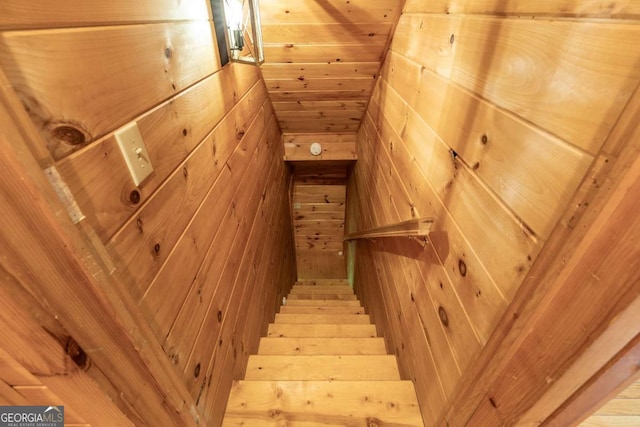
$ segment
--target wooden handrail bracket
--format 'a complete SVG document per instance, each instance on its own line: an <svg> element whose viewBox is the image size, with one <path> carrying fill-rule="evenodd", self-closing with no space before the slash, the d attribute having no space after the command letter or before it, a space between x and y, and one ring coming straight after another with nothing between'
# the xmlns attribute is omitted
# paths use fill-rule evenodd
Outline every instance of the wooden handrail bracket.
<svg viewBox="0 0 640 427"><path fill-rule="evenodd" d="M351 240L371 238L400 237L427 236L430 232L434 221L433 218L416 218L410 220L357 232L345 236L345 241Z"/></svg>

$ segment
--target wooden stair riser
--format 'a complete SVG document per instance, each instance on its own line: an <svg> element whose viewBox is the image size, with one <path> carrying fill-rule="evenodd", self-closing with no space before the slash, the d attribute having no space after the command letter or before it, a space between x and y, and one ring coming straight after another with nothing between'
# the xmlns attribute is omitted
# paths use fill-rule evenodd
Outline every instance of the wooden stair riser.
<svg viewBox="0 0 640 427"><path fill-rule="evenodd" d="M287 300L286 305L288 307L294 306L311 307L316 307L320 306L329 307L361 307L360 301L355 300L327 300L295 299L290 299L292 300Z"/></svg>
<svg viewBox="0 0 640 427"><path fill-rule="evenodd" d="M291 425L303 427L321 426L332 427L361 425L422 426L422 419L413 385L410 381L346 381L342 382L310 381L301 382L297 381L237 381L232 387L223 426L249 426L253 427ZM375 424L368 424L366 420L375 420ZM362 420L363 424L356 424L357 420Z"/></svg>
<svg viewBox="0 0 640 427"><path fill-rule="evenodd" d="M258 353L260 355L377 355L382 355L387 354L385 344L383 338L338 338L333 337L329 338L261 338Z"/></svg>
<svg viewBox="0 0 640 427"><path fill-rule="evenodd" d="M324 300L344 300L357 301L357 296L352 294L322 294L308 293L294 294L290 293L287 297L288 300L299 299Z"/></svg>
<svg viewBox="0 0 640 427"><path fill-rule="evenodd" d="M345 338L374 337L378 336L374 325L345 325L323 324L285 324L281 323L277 324L269 324L267 337L334 337Z"/></svg>
<svg viewBox="0 0 640 427"><path fill-rule="evenodd" d="M303 293L329 294L354 294L353 289L349 287L335 286L331 286L327 287L323 286L295 286L291 289L290 293L300 294Z"/></svg>
<svg viewBox="0 0 640 427"><path fill-rule="evenodd" d="M395 356L387 355L366 355L326 356L296 355L292 356L276 355L253 355L249 357L244 380L257 380L316 381L346 381L363 380L372 381L401 380Z"/></svg>
<svg viewBox="0 0 640 427"><path fill-rule="evenodd" d="M350 286L348 280L341 280L323 279L325 280L318 279L320 280L297 281L294 286L299 286L297 285L306 286Z"/></svg>
<svg viewBox="0 0 640 427"><path fill-rule="evenodd" d="M370 324L370 319L368 315L364 314L349 315L329 314L282 314L278 313L275 317L275 323L304 324Z"/></svg>

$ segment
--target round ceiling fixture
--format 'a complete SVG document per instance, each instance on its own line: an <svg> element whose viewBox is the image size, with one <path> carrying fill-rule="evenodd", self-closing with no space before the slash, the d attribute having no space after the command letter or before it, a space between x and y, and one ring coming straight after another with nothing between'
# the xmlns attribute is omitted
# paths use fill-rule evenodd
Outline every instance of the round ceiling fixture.
<svg viewBox="0 0 640 427"><path fill-rule="evenodd" d="M314 156L319 156L322 152L322 148L320 143L316 142L315 142L311 144L310 149L310 153Z"/></svg>

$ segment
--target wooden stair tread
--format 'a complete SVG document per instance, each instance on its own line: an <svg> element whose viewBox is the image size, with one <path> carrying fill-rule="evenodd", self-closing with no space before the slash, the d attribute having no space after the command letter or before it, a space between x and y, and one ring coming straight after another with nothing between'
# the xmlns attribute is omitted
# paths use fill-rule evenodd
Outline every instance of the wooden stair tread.
<svg viewBox="0 0 640 427"><path fill-rule="evenodd" d="M280 426L285 425L302 427L321 426L371 426L371 420L375 420L375 425L412 426L423 426L421 415L413 384L409 381L355 381L343 382L311 381L236 381L232 387L224 419L223 426Z"/></svg>
<svg viewBox="0 0 640 427"><path fill-rule="evenodd" d="M267 337L342 337L346 338L365 337L376 337L377 333L374 325L356 324L345 325L333 324L289 324L279 323L277 324L271 323L268 328Z"/></svg>
<svg viewBox="0 0 640 427"><path fill-rule="evenodd" d="M290 293L299 294L307 293L326 294L354 294L354 290L350 287L336 286L295 286L291 289Z"/></svg>
<svg viewBox="0 0 640 427"><path fill-rule="evenodd" d="M310 307L300 306L282 306L280 309L280 314L320 314L343 315L352 314L350 315L361 314L365 314L365 311L363 307L343 307L321 306Z"/></svg>
<svg viewBox="0 0 640 427"><path fill-rule="evenodd" d="M350 300L357 301L357 296L354 294L328 294L306 293L290 293L287 297L288 301L289 299L320 300Z"/></svg>
<svg viewBox="0 0 640 427"><path fill-rule="evenodd" d="M361 307L360 301L355 300L335 300L301 299L292 299L287 301L286 307L293 306L305 306L310 307L314 306L337 307Z"/></svg>
<svg viewBox="0 0 640 427"><path fill-rule="evenodd" d="M338 356L316 355L251 355L248 359L245 380L320 380L343 381L363 380L370 381L401 380L395 356L391 355L350 355Z"/></svg>
<svg viewBox="0 0 640 427"><path fill-rule="evenodd" d="M284 314L278 313L275 317L275 323L304 324L370 324L370 320L369 315L363 314Z"/></svg>
<svg viewBox="0 0 640 427"><path fill-rule="evenodd" d="M316 338L302 337L300 338L261 338L258 353L260 355L350 355L360 355L387 354L383 338Z"/></svg>

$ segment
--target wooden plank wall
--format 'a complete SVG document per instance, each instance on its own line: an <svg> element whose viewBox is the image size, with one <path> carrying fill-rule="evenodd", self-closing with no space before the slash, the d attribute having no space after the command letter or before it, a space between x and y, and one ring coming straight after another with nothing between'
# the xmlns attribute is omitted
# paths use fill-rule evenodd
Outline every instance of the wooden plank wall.
<svg viewBox="0 0 640 427"><path fill-rule="evenodd" d="M313 279L346 279L346 270L343 241L344 235L347 164L323 162L294 162L294 175L292 195L293 208L292 212L295 237L297 273L298 280Z"/></svg>
<svg viewBox="0 0 640 427"><path fill-rule="evenodd" d="M321 2L313 2L293 0L261 0L263 36L265 47L265 63L262 67L262 72L282 130L286 133L317 133L334 132L341 133L357 131L373 87L394 22L399 14L402 2L391 0L328 0Z"/></svg>
<svg viewBox="0 0 640 427"><path fill-rule="evenodd" d="M419 217L435 217L430 243L400 238L356 243L355 288L398 357L404 377L415 380L426 425L436 425L463 376L491 335L600 150L640 80L640 47L636 42L640 29L635 23L639 10L635 3L561 2L464 2L408 0L358 135L358 160L348 184L348 199L356 218L353 232Z"/></svg>
<svg viewBox="0 0 640 427"><path fill-rule="evenodd" d="M259 336L296 277L288 196L289 170L284 166L280 131L257 67L236 64L220 67L208 2L139 2L132 6L124 1L89 7L74 0L25 2L9 0L0 5L0 63L38 130L55 165L84 215L107 250L117 276L125 282L171 361L191 392L201 417L209 426L218 424L232 379L240 377L248 354L256 349ZM155 171L139 188L134 186L112 133L133 120L137 120Z"/></svg>
<svg viewBox="0 0 640 427"><path fill-rule="evenodd" d="M51 405L64 406L65 414L65 425L84 426L109 424L110 425L133 426L134 422L125 416L106 393L101 391L85 370L94 369L82 363L89 363L89 358L80 347L75 347L75 353L72 349L75 343L57 323L53 318L47 319L48 330L36 323L26 307L34 308L34 301L26 301L32 298L15 282L7 272L0 268L0 302L2 306L0 313L0 338L3 343L10 343L0 348L0 400L3 405ZM41 321L47 317L43 311L37 314Z"/></svg>

